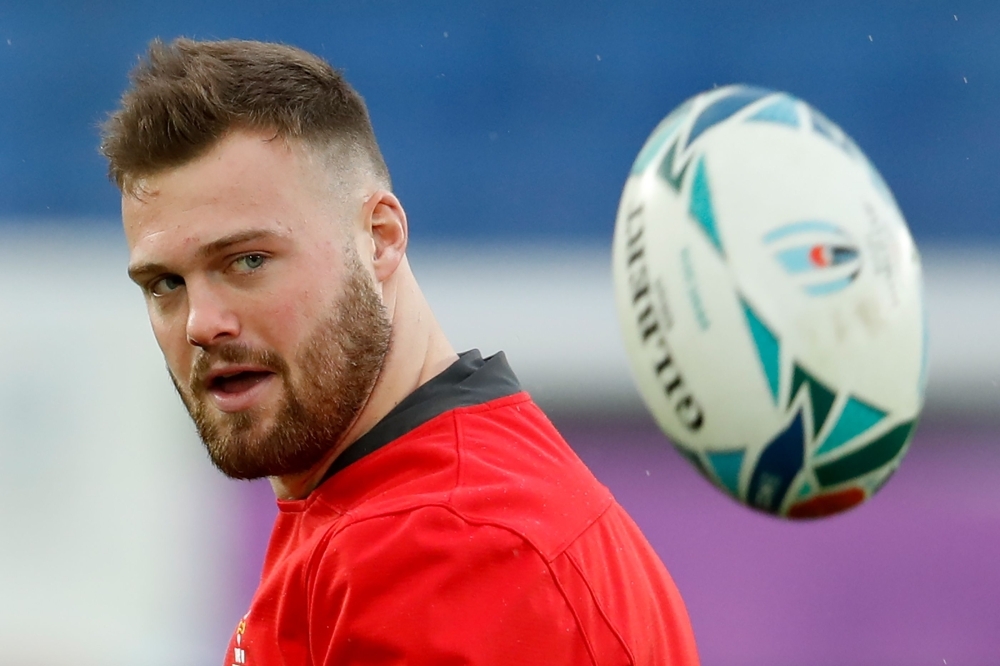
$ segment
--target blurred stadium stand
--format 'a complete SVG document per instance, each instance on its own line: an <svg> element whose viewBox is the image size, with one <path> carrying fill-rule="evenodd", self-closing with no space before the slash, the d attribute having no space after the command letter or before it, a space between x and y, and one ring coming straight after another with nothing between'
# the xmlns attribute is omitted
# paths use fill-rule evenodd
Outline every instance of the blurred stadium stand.
<svg viewBox="0 0 1000 666"><path fill-rule="evenodd" d="M126 84L126 73L152 36L247 37L287 41L317 52L342 69L366 97L400 193L412 217L415 237L429 241L473 238L496 243L512 238L607 242L622 181L639 147L660 118L687 97L718 84L744 82L791 91L819 108L851 134L887 178L920 242L1000 241L1000 124L991 121L1000 105L1000 5L988 2L881 2L797 3L768 0L753 3L477 2L365 2L273 4L261 1L205 3L182 0L171 3L4 3L0 17L0 218L31 216L116 220L118 198L103 177L104 165L96 152L96 127Z"/></svg>
<svg viewBox="0 0 1000 666"><path fill-rule="evenodd" d="M650 441L649 424L629 379L612 304L608 247L620 190L633 157L659 119L685 98L719 83L745 82L787 90L816 105L854 137L892 186L924 257L931 351L927 420L937 442L960 444L970 430L994 445L1000 422L1000 146L1000 4L989 2L711 2L697 3L535 2L341 3L182 2L0 3L0 646L0 664L151 665L215 663L252 586L270 514L245 512L270 491L220 480L210 469L165 376L138 291L127 282L116 191L105 179L96 128L125 85L127 71L153 36L242 37L289 42L317 52L341 68L365 96L412 227L411 263L456 346L506 351L527 386L568 430L583 433L595 422L619 441ZM695 572L682 589L707 636L712 634L710 606ZM822 663L807 642L784 663ZM987 651L976 635L955 634L955 644L977 645L968 664Z"/></svg>

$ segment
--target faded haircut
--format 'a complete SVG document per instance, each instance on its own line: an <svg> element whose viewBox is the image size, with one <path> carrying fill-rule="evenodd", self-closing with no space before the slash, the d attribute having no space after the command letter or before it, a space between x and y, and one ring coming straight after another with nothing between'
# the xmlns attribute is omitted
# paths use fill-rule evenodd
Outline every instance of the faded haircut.
<svg viewBox="0 0 1000 666"><path fill-rule="evenodd" d="M325 60L300 49L285 45L242 40L200 41L180 38L166 44L157 39L151 42L146 54L130 74L131 87L122 95L119 108L103 123L100 151L109 160L109 177L123 193L132 193L137 180L186 164L211 150L224 136L236 130L273 132L278 137L297 140L323 154L346 154L355 166L369 171L386 187L391 187L389 173L377 143L363 98Z"/></svg>

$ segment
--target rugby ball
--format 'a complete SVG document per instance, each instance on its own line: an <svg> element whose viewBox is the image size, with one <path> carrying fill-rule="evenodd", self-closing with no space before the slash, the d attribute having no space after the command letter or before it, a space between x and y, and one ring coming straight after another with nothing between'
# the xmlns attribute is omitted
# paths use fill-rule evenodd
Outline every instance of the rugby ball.
<svg viewBox="0 0 1000 666"><path fill-rule="evenodd" d="M614 232L612 266L617 309L635 385L656 421L680 452L711 482L743 504L766 513L789 518L813 518L837 513L868 500L897 468L913 434L923 402L927 351L919 256L903 216L882 177L851 139L821 113L793 95L749 86L729 86L702 93L685 102L658 125L635 159L622 195Z"/></svg>

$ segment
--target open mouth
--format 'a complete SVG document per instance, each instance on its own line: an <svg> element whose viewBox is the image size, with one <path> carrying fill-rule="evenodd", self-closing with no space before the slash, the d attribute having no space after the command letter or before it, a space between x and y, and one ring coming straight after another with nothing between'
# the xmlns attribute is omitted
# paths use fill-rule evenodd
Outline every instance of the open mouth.
<svg viewBox="0 0 1000 666"><path fill-rule="evenodd" d="M210 391L225 394L234 394L246 392L275 373L268 371L241 371L230 375L219 376L214 378L209 382L208 387Z"/></svg>

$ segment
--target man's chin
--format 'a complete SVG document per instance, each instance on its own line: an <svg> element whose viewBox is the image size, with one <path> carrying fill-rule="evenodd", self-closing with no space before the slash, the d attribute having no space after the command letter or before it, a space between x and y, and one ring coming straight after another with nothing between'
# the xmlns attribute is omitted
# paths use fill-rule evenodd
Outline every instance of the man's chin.
<svg viewBox="0 0 1000 666"><path fill-rule="evenodd" d="M302 475L308 475L329 456L330 450L301 433L297 435L287 431L279 432L280 428L275 427L276 419L269 419L265 422L259 421L237 425L220 423L210 428L199 428L199 432L213 463L218 470L228 477L241 480Z"/></svg>
<svg viewBox="0 0 1000 666"><path fill-rule="evenodd" d="M295 480L309 477L314 474L318 462L297 466L273 464L264 466L259 460L245 460L231 455L221 454L217 451L210 451L210 456L214 465L222 474L231 479L248 481L266 478L271 479Z"/></svg>

